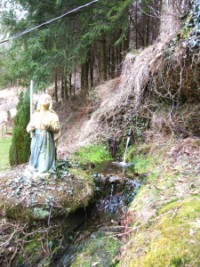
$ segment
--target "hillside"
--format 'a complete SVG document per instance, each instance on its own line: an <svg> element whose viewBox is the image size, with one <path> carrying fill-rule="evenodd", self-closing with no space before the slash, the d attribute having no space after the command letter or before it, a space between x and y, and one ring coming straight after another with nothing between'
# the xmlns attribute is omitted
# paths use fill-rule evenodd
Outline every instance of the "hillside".
<svg viewBox="0 0 200 267"><path fill-rule="evenodd" d="M200 91L194 88L198 85L198 76L194 76L198 67L198 61L195 61L195 65L186 67L182 71L188 74L181 77L182 86L179 90L174 87L180 84L180 64L184 64L185 48L177 47L174 53L170 58L165 56L172 48L168 48L168 44L158 43L153 46L146 49L139 54L128 54L124 62L121 77L108 81L97 87L91 93L86 103L78 108L73 108L73 106L78 106L76 102L69 102L66 109L61 106L57 110L60 114L62 125L62 134L60 140L62 148L65 147L65 152L69 153L73 152L81 146L96 142L97 140L107 142L111 139L119 143L125 141L129 129L133 129L133 135L136 142L141 141L150 142L158 139L176 137L174 138L200 137L200 120L198 114L200 107L199 103ZM196 78L197 84L196 86L188 77L192 75ZM161 81L159 75L166 72L168 76ZM185 61L192 60L192 56ZM169 71L175 73L169 75ZM165 69L167 65L169 69ZM175 67L170 68L170 65Z"/></svg>
<svg viewBox="0 0 200 267"><path fill-rule="evenodd" d="M70 153L82 146L99 142L107 144L112 140L118 148L118 155L122 157L129 128L133 129L133 145L129 147L129 160L135 162L135 171L147 177L135 200L131 203L126 219L126 230L120 235L122 243L126 243L121 249L119 255L114 259L115 266L146 266L199 266L199 244L200 240L199 229L200 193L199 189L200 167L200 122L199 113L200 107L199 74L199 47L193 48L190 40L196 38L194 31L188 31L185 37L186 27L173 38L155 44L137 54L133 53L128 54L123 64L121 77L109 81L97 87L91 94L86 105L77 110L74 116L70 117L64 127L61 142L66 145L66 151ZM78 256L84 258L84 252Z"/></svg>

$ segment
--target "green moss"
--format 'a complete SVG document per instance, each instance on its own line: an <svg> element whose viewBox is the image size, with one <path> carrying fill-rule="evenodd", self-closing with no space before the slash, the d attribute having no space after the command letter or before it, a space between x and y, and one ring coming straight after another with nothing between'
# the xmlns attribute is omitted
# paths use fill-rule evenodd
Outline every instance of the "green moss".
<svg viewBox="0 0 200 267"><path fill-rule="evenodd" d="M135 146L131 145L133 146L129 146L128 148L126 160L129 162L132 162L135 155L136 155L136 151ZM124 145L123 147L123 151L122 154L124 151Z"/></svg>
<svg viewBox="0 0 200 267"><path fill-rule="evenodd" d="M130 258L128 266L131 267L151 267L155 266L159 267L168 266L174 267L183 266L192 266L196 267L200 266L199 249L200 235L199 228L200 198L188 198L184 201L178 201L168 204L159 211L157 219L148 226L140 229L133 239L134 239L134 247L129 247L129 251L128 253Z"/></svg>
<svg viewBox="0 0 200 267"><path fill-rule="evenodd" d="M56 254L60 249L61 243L64 247L66 241L64 236L69 229L68 221L64 220L63 221L59 221L52 227L48 227L43 224L32 224L30 228L27 228L24 236L20 236L19 242L23 242L23 247L19 254L17 254L16 259L16 264L12 266L30 266L47 267L51 266L52 256Z"/></svg>
<svg viewBox="0 0 200 267"><path fill-rule="evenodd" d="M101 144L96 144L98 145L90 145L80 148L78 152L76 154L76 159L81 163L85 164L89 162L98 163L104 161L106 161L111 160L111 156L106 146Z"/></svg>
<svg viewBox="0 0 200 267"><path fill-rule="evenodd" d="M36 263L37 262L41 261L42 257L44 257L43 252L44 247L43 240L43 236L37 233L38 234L33 235L29 235L31 236L27 238L24 238L24 244L23 251L17 258L17 262L16 266L34 266Z"/></svg>
<svg viewBox="0 0 200 267"><path fill-rule="evenodd" d="M29 253L27 254L32 255L38 252L40 252L41 248L40 236L38 235L39 236L35 236L33 240L31 240L27 245L26 244L24 248L26 253Z"/></svg>
<svg viewBox="0 0 200 267"><path fill-rule="evenodd" d="M112 265L112 261L114 257L115 257L119 250L119 243L116 239L111 236L105 235L107 234L101 231L97 231L99 232L94 233L95 238L91 238L87 241L85 243L78 253L76 258L71 267L90 267L94 264L96 263L95 267L96 266L103 267L107 267Z"/></svg>
<svg viewBox="0 0 200 267"><path fill-rule="evenodd" d="M67 212L71 212L81 207L86 207L91 200L94 194L95 189L94 180L91 174L86 172L79 168L70 168L70 173L74 175L73 182L73 187L71 193L71 194L68 198L64 198L62 204L64 208ZM70 192L67 193L70 194Z"/></svg>
<svg viewBox="0 0 200 267"><path fill-rule="evenodd" d="M195 154L191 154L190 161L181 155L183 158L183 163L180 158L176 161L176 154L172 154L172 147L175 151L177 144L170 141L162 144L151 144L150 151L147 144L143 144L130 150L130 159L135 163L135 171L140 174L143 173L148 173L147 179L139 191L136 197L129 207L129 212L134 214L134 222L129 224L133 232L123 250L124 252L123 257L119 264L122 267L161 267L168 266L172 267L187 266L200 267L200 262L199 253L200 233L199 228L200 200L198 188L198 182L196 172L192 169L190 163L195 164ZM198 142L192 140L186 144L189 148L191 145L195 148Z"/></svg>
<svg viewBox="0 0 200 267"><path fill-rule="evenodd" d="M181 32L181 38L185 40L186 39L187 39L189 34L191 30L192 29L188 27L184 27L182 31Z"/></svg>
<svg viewBox="0 0 200 267"><path fill-rule="evenodd" d="M136 148L135 146L131 146L128 148L127 159L128 162L133 162L135 167L135 171L139 173L152 172L154 172L153 171L155 167L155 160L151 155L150 157L149 152L151 148L149 145L144 144L143 146L140 146L140 148ZM152 177L156 175L154 174L152 174Z"/></svg>
<svg viewBox="0 0 200 267"><path fill-rule="evenodd" d="M147 172L152 171L154 170L155 164L154 160L151 156L141 155L136 155L134 158L133 163L134 161L135 171L139 173L143 173Z"/></svg>
<svg viewBox="0 0 200 267"><path fill-rule="evenodd" d="M89 180L92 181L93 181L93 179L91 175L85 171L79 168L70 168L70 173L74 175L76 178L81 179L85 179L89 181Z"/></svg>
<svg viewBox="0 0 200 267"><path fill-rule="evenodd" d="M131 212L135 211L134 212L142 213L146 211L147 214L149 212L148 207L152 205L156 205L157 201L159 201L160 195L160 194L159 190L156 189L152 190L148 190L150 189L146 186L143 186L139 191L134 200L135 201L132 201L129 207L129 211ZM143 219L145 218L141 218L140 221L138 218L137 223L143 223Z"/></svg>

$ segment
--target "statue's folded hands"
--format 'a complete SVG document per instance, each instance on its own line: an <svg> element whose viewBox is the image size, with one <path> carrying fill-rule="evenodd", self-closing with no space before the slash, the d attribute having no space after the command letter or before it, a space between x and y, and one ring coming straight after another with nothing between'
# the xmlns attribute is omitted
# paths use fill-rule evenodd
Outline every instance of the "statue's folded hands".
<svg viewBox="0 0 200 267"><path fill-rule="evenodd" d="M29 123L26 129L28 133L30 133L34 131L35 130L35 126L33 124Z"/></svg>

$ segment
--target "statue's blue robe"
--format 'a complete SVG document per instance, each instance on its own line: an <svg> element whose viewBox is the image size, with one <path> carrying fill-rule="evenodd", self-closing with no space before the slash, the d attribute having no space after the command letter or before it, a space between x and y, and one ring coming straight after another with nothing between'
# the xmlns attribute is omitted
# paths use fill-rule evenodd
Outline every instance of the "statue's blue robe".
<svg viewBox="0 0 200 267"><path fill-rule="evenodd" d="M34 168L34 169L40 173L45 173L54 168L55 166L55 150L54 135L52 132L45 130L40 130L36 129L34 132L33 137L31 143L31 154L29 162L29 165Z"/></svg>

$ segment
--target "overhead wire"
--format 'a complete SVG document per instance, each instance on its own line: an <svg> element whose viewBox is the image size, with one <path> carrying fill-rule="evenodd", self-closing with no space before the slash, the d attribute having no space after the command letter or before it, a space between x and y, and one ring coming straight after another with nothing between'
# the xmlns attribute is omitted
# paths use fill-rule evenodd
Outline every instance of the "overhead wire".
<svg viewBox="0 0 200 267"><path fill-rule="evenodd" d="M13 35L8 38L5 39L1 41L0 40L0 44L2 44L11 40L12 39L18 38L28 33L33 31L46 25L48 25L68 15L79 11L80 10L93 4L101 0L93 0L88 3L78 7L66 12L59 16L42 23L38 25Z"/></svg>

